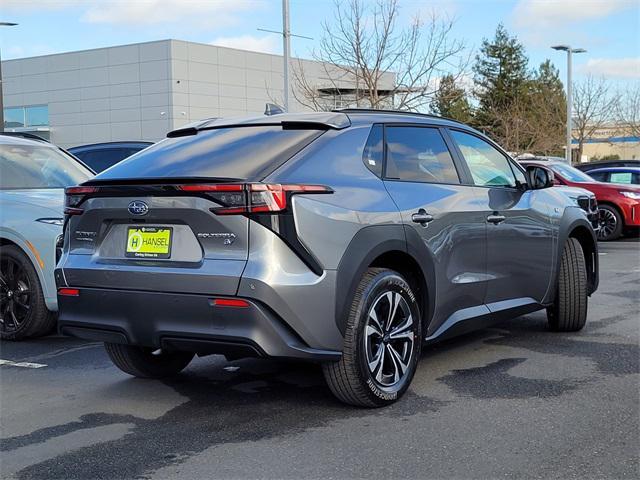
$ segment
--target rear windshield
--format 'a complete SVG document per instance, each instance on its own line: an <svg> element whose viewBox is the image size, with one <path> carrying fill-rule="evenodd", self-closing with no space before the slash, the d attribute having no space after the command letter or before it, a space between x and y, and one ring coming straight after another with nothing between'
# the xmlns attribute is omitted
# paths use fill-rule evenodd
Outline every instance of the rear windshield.
<svg viewBox="0 0 640 480"><path fill-rule="evenodd" d="M85 182L92 176L91 172L81 165L78 161L54 148L47 146L20 145L2 144L0 148L0 189L4 190L13 189L32 189L63 188Z"/></svg>
<svg viewBox="0 0 640 480"><path fill-rule="evenodd" d="M230 127L201 131L197 135L166 139L132 156L97 176L95 180L178 178L223 178L249 180L260 180L270 173L319 136L323 131L310 129L284 129L279 125L273 126L254 126Z"/></svg>

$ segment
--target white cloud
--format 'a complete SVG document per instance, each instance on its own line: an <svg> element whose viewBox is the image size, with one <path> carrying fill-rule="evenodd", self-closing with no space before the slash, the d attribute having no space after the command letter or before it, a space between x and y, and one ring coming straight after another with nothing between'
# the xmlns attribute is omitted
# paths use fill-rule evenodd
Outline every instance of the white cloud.
<svg viewBox="0 0 640 480"><path fill-rule="evenodd" d="M631 7L637 8L637 2L633 0L520 0L516 6L513 14L515 23L522 26L529 25L533 27L560 26L568 23L573 23L591 19L602 18Z"/></svg>
<svg viewBox="0 0 640 480"><path fill-rule="evenodd" d="M253 11L264 3L260 0L236 0L232 1L212 0L111 0L107 1L87 1L88 7L82 16L82 20L91 23L146 25L169 23L183 23L193 27L205 28L226 27L237 22L242 12Z"/></svg>
<svg viewBox="0 0 640 480"><path fill-rule="evenodd" d="M613 14L630 9L637 9L637 0L519 0L512 12L510 22L515 28L517 32L527 44L534 46L547 46L557 43L580 43L582 47L592 45L597 40L590 26L586 26L585 22L603 19Z"/></svg>
<svg viewBox="0 0 640 480"><path fill-rule="evenodd" d="M0 0L0 10L4 13L8 12L13 13L20 13L31 12L35 10L41 11L46 10L59 10L71 7L76 7L82 5L82 0Z"/></svg>
<svg viewBox="0 0 640 480"><path fill-rule="evenodd" d="M232 37L220 37L210 42L213 45L240 49L243 50L255 51L267 53L277 53L279 44L278 40L280 37L274 34L259 37L248 35L244 35Z"/></svg>
<svg viewBox="0 0 640 480"><path fill-rule="evenodd" d="M597 58L589 59L585 64L578 67L578 71L581 73L612 78L629 79L640 79L640 57L634 58L621 58L617 59Z"/></svg>

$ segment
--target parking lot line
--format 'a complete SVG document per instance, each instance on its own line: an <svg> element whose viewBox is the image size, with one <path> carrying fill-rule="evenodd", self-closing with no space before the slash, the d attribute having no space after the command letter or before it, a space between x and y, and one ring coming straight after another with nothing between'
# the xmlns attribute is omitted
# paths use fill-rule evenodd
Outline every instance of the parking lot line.
<svg viewBox="0 0 640 480"><path fill-rule="evenodd" d="M48 366L45 364L36 363L28 362L15 362L13 361L0 359L0 365L4 365L16 367L30 368L35 369L42 368Z"/></svg>

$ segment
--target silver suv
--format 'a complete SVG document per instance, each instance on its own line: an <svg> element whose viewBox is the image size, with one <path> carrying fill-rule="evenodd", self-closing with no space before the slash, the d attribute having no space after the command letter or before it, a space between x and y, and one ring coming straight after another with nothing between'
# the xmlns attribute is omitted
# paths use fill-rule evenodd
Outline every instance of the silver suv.
<svg viewBox="0 0 640 480"><path fill-rule="evenodd" d="M553 185L544 168L521 169L503 150L481 134L460 123L426 115L346 109L330 113L288 114L239 120L217 120L171 132L166 139L67 192L64 250L56 271L61 333L104 342L109 356L120 369L135 376L156 378L179 373L195 355L222 354L231 359L252 356L307 360L321 363L330 389L343 402L366 407L384 406L398 399L409 387L424 344L546 307L551 329L572 332L585 326L588 296L598 287L597 241L584 211Z"/></svg>

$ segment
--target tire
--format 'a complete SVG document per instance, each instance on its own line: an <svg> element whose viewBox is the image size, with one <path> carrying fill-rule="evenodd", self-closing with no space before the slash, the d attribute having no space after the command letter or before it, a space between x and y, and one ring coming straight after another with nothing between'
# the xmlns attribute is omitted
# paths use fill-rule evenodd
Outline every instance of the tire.
<svg viewBox="0 0 640 480"><path fill-rule="evenodd" d="M339 361L323 364L323 373L331 391L341 402L360 407L380 407L388 405L399 399L407 390L415 373L422 346L422 331L420 311L415 296L406 280L395 271L378 268L370 268L364 274L357 288L350 308L346 327L343 354ZM395 314L389 322L389 306L396 304ZM398 337L392 338L391 333Z"/></svg>
<svg viewBox="0 0 640 480"><path fill-rule="evenodd" d="M555 302L547 311L548 323L551 330L561 332L570 332L582 330L586 322L588 306L586 264L582 248L578 240L570 237L565 244L560 267Z"/></svg>
<svg viewBox="0 0 640 480"><path fill-rule="evenodd" d="M177 351L173 352L160 351L157 355L155 349L129 345L109 343L105 343L105 348L112 362L122 371L133 376L141 378L161 378L173 376L182 371L190 362L194 358L194 353Z"/></svg>
<svg viewBox="0 0 640 480"><path fill-rule="evenodd" d="M27 255L20 249L13 245L0 246L0 339L5 340L18 340L49 334L56 325L56 316L47 309L41 285L36 270Z"/></svg>
<svg viewBox="0 0 640 480"><path fill-rule="evenodd" d="M610 241L618 239L622 234L624 224L622 216L618 210L614 207L609 205L604 204L598 206L600 222L600 227L597 233L597 237L599 241Z"/></svg>

